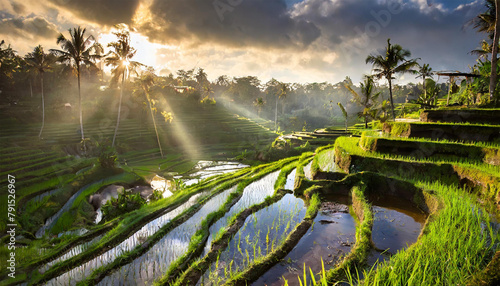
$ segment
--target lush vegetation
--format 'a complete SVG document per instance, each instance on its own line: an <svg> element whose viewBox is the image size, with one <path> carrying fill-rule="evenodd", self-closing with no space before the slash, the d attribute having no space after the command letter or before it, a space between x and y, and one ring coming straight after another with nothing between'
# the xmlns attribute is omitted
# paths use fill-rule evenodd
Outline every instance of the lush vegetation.
<svg viewBox="0 0 500 286"><path fill-rule="evenodd" d="M300 273L297 281L283 280L282 284L327 285L344 282L353 285L498 285L500 257L500 117L497 66L500 14L496 2L487 0L487 10L471 22L481 32L486 32L493 43L483 42L476 65L471 67L472 79L446 84L436 83L431 65L412 58L410 50L388 40L384 52L367 55L366 61L373 69L357 87L348 76L341 83L288 83L273 79L265 83L255 76L237 77L220 76L212 82L202 67L164 75L134 60L137 49L132 45L131 34L124 25L116 25L108 53L84 27L76 27L54 39L61 49L46 51L40 44L24 57L2 41L0 45L0 139L0 194L10 198L0 206L2 218L15 211L16 236L2 235L0 283L4 285L27 284L69 285L124 284L192 285L208 283L231 285L248 285L284 264L288 272ZM377 219L390 226L398 223L375 214L382 208L404 214L418 210L419 236L391 254L375 245ZM331 246L304 245L317 227L336 226L338 217L352 219L354 241L339 241L338 255L325 265L322 256ZM320 275L304 265L293 266L292 252L298 248L322 268ZM397 85L396 75L412 74L422 82ZM16 278L11 278L8 259L13 245L16 252ZM12 226L2 219L0 229L4 234ZM405 206L383 206L382 198ZM111 67L111 76L104 74L103 65Z"/></svg>

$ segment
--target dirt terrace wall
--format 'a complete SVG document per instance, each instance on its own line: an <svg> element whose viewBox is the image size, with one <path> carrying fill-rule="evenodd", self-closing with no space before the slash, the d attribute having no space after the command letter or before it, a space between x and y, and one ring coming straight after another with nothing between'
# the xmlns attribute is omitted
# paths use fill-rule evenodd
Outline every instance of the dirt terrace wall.
<svg viewBox="0 0 500 286"><path fill-rule="evenodd" d="M424 124L412 123L390 122L388 123L384 123L383 131L394 136L416 138L429 138L435 140L447 139L448 140L493 142L500 142L500 127L494 126L464 125L431 124L433 123Z"/></svg>
<svg viewBox="0 0 500 286"><path fill-rule="evenodd" d="M422 111L420 117L420 121L425 122L440 122L463 123L467 122L470 123L483 123L500 125L500 110L473 110L426 110Z"/></svg>
<svg viewBox="0 0 500 286"><path fill-rule="evenodd" d="M355 173L363 171L368 171L383 174L387 176L408 177L429 180L438 180L445 184L458 184L463 187L469 187L471 190L479 192L484 199L494 204L499 211L500 209L500 177L496 176L474 169L470 169L448 164L410 162L398 160L392 160L360 156L348 154L342 147L336 146L335 153L335 159L337 163L342 169L348 173Z"/></svg>
<svg viewBox="0 0 500 286"><path fill-rule="evenodd" d="M450 159L467 158L471 161L482 162L493 165L500 165L500 148L487 147L471 146L454 143L446 143L426 142L414 141L394 140L383 138L376 138L363 135L360 141L360 146L363 150L398 155L410 155L416 158L429 158L436 155L446 157L450 157Z"/></svg>

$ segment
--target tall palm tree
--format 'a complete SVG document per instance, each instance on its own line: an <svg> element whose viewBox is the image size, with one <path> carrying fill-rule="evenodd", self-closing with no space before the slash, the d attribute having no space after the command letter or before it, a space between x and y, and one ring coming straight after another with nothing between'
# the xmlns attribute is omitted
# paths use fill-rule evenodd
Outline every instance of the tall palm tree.
<svg viewBox="0 0 500 286"><path fill-rule="evenodd" d="M112 42L108 44L108 47L112 48L108 56L105 60L107 65L111 65L113 67L112 74L112 83L117 83L121 79L120 96L118 110L118 116L113 138L112 145L114 147L120 121L121 111L121 106L124 88L124 84L126 77L128 77L131 72L136 72L139 66L143 66L141 63L131 60L137 51L131 46L130 39L130 32L122 27L118 25L119 30L112 33L118 38L117 42Z"/></svg>
<svg viewBox="0 0 500 286"><path fill-rule="evenodd" d="M91 35L87 37L85 35L86 29L79 26L77 28L69 29L70 38L66 38L61 32L57 39L57 43L61 46L62 50L52 49L50 51L59 57L59 61L70 65L76 68L78 83L79 111L80 129L81 137L85 153L86 151L86 145L84 142L85 139L83 125L83 119L81 93L81 84L80 80L82 64L87 66L90 65L94 65L92 60L95 56L91 54L94 46L95 38Z"/></svg>
<svg viewBox="0 0 500 286"><path fill-rule="evenodd" d="M500 23L499 19L500 15L500 5L497 0L485 0L486 11L480 14L469 22L469 24L472 24L474 28L481 32L487 33L489 37L492 41L491 48L491 72L489 90L490 94L490 98L493 98L495 92L497 80L497 62L498 46L500 38Z"/></svg>
<svg viewBox="0 0 500 286"><path fill-rule="evenodd" d="M427 78L433 78L433 74L432 69L429 65L430 64L424 64L415 72L419 75L415 78L422 78L423 82L424 98L427 98L426 79Z"/></svg>
<svg viewBox="0 0 500 286"><path fill-rule="evenodd" d="M358 114L359 117L363 117L365 124L365 128L368 128L368 118L372 116L373 113L371 109L376 103L377 99L381 92L374 93L374 88L375 86L374 81L372 76L364 75L364 82L360 82L361 96L353 89L349 83L344 86L351 92L354 97L352 101L356 103L362 107L363 111Z"/></svg>
<svg viewBox="0 0 500 286"><path fill-rule="evenodd" d="M151 115L153 122L156 135L158 144L162 159L164 156L163 151L161 146L160 139L158 134L156 122L155 117L153 113L153 109L151 103L150 95L151 89L154 84L157 77L152 69L148 69L148 70L142 73L141 74L135 81L136 85L137 84L141 91L145 95Z"/></svg>
<svg viewBox="0 0 500 286"><path fill-rule="evenodd" d="M43 46L39 45L34 48L34 51L28 54L25 59L29 71L35 74L39 75L40 79L41 90L42 108L42 125L38 136L41 138L44 126L45 115L44 92L44 73L51 69L54 62L55 62L55 58L53 54L48 54L44 53Z"/></svg>
<svg viewBox="0 0 500 286"><path fill-rule="evenodd" d="M275 130L277 130L277 121L278 103L278 99L284 99L287 97L289 90L289 84L283 83L277 83L279 84L279 88L277 91L276 95L276 100L275 119Z"/></svg>
<svg viewBox="0 0 500 286"><path fill-rule="evenodd" d="M389 87L392 116L395 121L394 103L393 101L392 86L393 74L415 72L413 68L418 65L417 59L406 60L406 58L411 56L411 52L409 50L403 49L399 44L391 45L389 38L387 41L387 46L385 54L375 55L369 55L366 59L366 64L371 63L373 66L374 76L380 79L384 77L388 81Z"/></svg>
<svg viewBox="0 0 500 286"><path fill-rule="evenodd" d="M256 106L258 110L258 116L260 119L260 115L263 107L265 103L264 99L262 97L258 97L260 98L255 99L254 104L254 106Z"/></svg>

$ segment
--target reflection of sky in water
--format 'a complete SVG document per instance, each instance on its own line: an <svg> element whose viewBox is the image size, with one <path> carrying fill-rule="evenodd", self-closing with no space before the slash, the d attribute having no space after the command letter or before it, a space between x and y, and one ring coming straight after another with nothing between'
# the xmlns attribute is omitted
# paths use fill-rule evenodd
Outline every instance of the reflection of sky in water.
<svg viewBox="0 0 500 286"><path fill-rule="evenodd" d="M202 279L199 281L198 285L216 285L226 279L225 274L225 270L241 270L257 257L265 256L281 245L286 237L304 217L306 212L303 201L290 194L286 194L280 201L269 206L247 217L244 225L235 235L230 242L228 246L221 254L219 260L211 265L211 270L206 271ZM215 267L218 263L218 268Z"/></svg>
<svg viewBox="0 0 500 286"><path fill-rule="evenodd" d="M230 210L220 219L209 228L210 234L204 250L203 256L210 251L210 245L217 233L220 229L227 226L229 221L234 215L247 208L253 205L258 204L263 202L267 196L272 196L274 193L274 185L277 178L279 174L279 171L272 173L265 176L261 179L248 185L244 190L242 196L236 204L232 206Z"/></svg>
<svg viewBox="0 0 500 286"><path fill-rule="evenodd" d="M320 211L314 220L314 224L302 238L290 253L279 263L274 266L270 269L256 281L252 285L256 286L265 285L280 286L284 284L283 276L288 282L289 286L300 285L297 276L303 277L304 267L304 263L309 277L309 268L315 273L319 273L322 269L321 260L324 261L325 271L331 268L342 256L349 253L353 244L355 243L355 219L348 213L325 213ZM307 285L313 285L309 280ZM327 221L331 223L320 223Z"/></svg>
<svg viewBox="0 0 500 286"><path fill-rule="evenodd" d="M231 192L235 191L236 187L233 187L217 195L204 204L198 212L197 212L185 222L169 232L148 251L138 258L114 272L101 281L98 285L148 285L165 274L171 263L177 259L186 252L192 237L200 227L203 220L208 214L219 209L222 204L226 201Z"/></svg>
<svg viewBox="0 0 500 286"><path fill-rule="evenodd" d="M374 220L372 235L372 239L375 246L381 250L387 250L393 254L409 245L413 244L417 239L420 233L422 226L422 224L416 221L413 217L393 209L376 206L373 206Z"/></svg>
<svg viewBox="0 0 500 286"><path fill-rule="evenodd" d="M291 173L287 176L286 182L284 188L285 190L289 190L293 191L294 190L294 186L296 174L296 169L293 169Z"/></svg>
<svg viewBox="0 0 500 286"><path fill-rule="evenodd" d="M185 203L170 212L151 221L145 225L138 231L120 243L120 244L101 255L55 278L49 281L46 285L74 285L89 275L98 267L109 264L116 258L125 252L133 249L144 242L148 237L152 235L178 215L196 203L197 200L201 197L209 194L209 191L191 197L186 203Z"/></svg>

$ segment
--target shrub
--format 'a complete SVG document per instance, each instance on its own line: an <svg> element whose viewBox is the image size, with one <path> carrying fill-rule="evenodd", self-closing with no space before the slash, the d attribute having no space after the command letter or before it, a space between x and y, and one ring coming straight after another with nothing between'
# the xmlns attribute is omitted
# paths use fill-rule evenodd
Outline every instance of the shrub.
<svg viewBox="0 0 500 286"><path fill-rule="evenodd" d="M123 214L130 212L139 208L147 202L141 197L139 193L134 194L130 191L126 191L121 194L119 194L118 198L113 198L107 202L102 206L103 219L108 221Z"/></svg>

